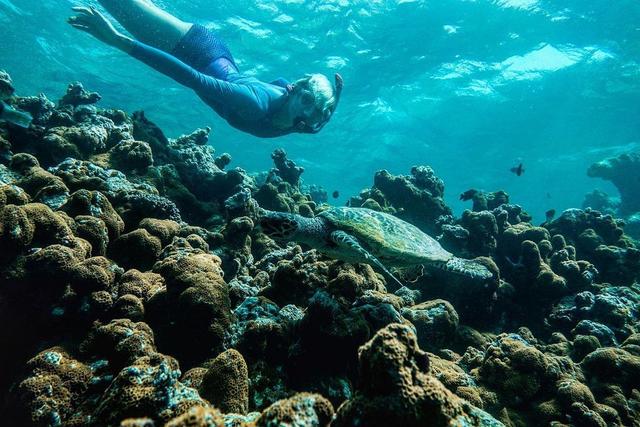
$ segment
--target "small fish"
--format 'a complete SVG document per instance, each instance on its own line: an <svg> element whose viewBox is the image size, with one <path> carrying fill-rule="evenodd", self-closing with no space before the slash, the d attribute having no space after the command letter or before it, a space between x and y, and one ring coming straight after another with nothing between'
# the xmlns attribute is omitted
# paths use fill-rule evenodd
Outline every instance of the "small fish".
<svg viewBox="0 0 640 427"><path fill-rule="evenodd" d="M467 201L472 199L478 194L478 190L472 189L466 191L459 196L459 199L462 201Z"/></svg>
<svg viewBox="0 0 640 427"><path fill-rule="evenodd" d="M525 170L522 163L521 163L516 167L514 167L510 169L510 171L518 176L521 176L525 171Z"/></svg>
<svg viewBox="0 0 640 427"><path fill-rule="evenodd" d="M31 125L32 117L29 113L17 110L4 102L5 101L0 101L0 120L6 121L20 127L27 128Z"/></svg>
<svg viewBox="0 0 640 427"><path fill-rule="evenodd" d="M340 194L339 191L335 190L332 194L332 197L335 199L339 198Z"/></svg>
<svg viewBox="0 0 640 427"><path fill-rule="evenodd" d="M550 209L545 213L546 221L547 222L548 222L552 221L556 214L556 210L554 209Z"/></svg>

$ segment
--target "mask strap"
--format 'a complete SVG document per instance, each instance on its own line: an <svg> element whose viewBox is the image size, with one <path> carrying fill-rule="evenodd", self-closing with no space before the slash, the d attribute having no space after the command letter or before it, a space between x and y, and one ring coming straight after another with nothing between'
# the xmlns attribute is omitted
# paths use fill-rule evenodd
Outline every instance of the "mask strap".
<svg viewBox="0 0 640 427"><path fill-rule="evenodd" d="M344 84L344 82L342 77L339 73L335 73L335 74L334 78L335 82L336 100L334 110L335 110L340 99Z"/></svg>

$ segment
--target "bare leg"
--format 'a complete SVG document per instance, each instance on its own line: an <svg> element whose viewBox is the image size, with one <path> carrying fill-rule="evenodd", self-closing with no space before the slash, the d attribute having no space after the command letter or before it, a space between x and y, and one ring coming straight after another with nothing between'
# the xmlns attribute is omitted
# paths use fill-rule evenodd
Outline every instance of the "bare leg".
<svg viewBox="0 0 640 427"><path fill-rule="evenodd" d="M150 0L99 0L103 7L129 32L140 41L144 43L170 53L183 36L188 32L193 24L184 22L153 4Z"/></svg>

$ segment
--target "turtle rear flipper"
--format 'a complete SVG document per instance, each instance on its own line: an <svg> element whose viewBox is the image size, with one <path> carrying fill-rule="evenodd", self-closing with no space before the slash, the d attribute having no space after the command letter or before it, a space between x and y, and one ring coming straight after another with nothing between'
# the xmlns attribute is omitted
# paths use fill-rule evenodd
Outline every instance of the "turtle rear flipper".
<svg viewBox="0 0 640 427"><path fill-rule="evenodd" d="M474 260L470 260L456 257L453 257L446 262L432 264L437 268L446 271L450 273L460 275L477 280L488 280L493 278L494 274L484 265Z"/></svg>
<svg viewBox="0 0 640 427"><path fill-rule="evenodd" d="M346 250L357 253L366 263L378 267L383 273L400 287L405 285L398 279L374 256L370 253L360 244L356 238L345 232L340 230L336 230L331 233L330 237L331 241L339 247L343 248Z"/></svg>

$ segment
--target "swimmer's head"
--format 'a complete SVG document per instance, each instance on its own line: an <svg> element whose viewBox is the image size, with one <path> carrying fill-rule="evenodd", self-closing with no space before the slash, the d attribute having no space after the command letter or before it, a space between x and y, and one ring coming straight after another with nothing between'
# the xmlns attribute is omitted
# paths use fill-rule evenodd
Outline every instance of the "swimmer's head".
<svg viewBox="0 0 640 427"><path fill-rule="evenodd" d="M310 74L299 80L293 84L293 89L290 95L290 113L294 120L294 125L299 132L308 133L316 133L329 121L338 104L343 85L341 76L336 73L334 85L324 74Z"/></svg>

